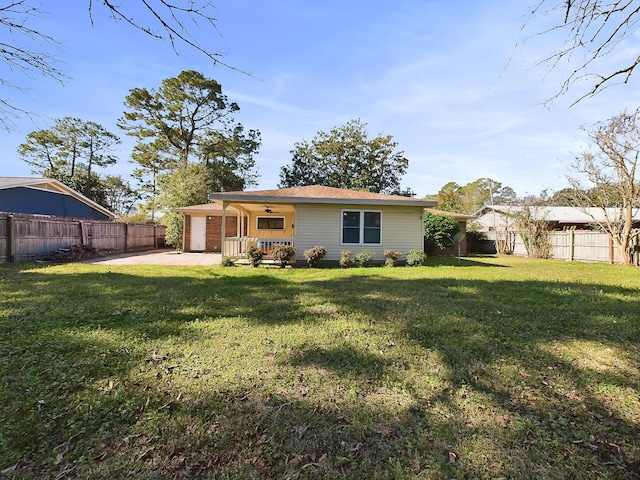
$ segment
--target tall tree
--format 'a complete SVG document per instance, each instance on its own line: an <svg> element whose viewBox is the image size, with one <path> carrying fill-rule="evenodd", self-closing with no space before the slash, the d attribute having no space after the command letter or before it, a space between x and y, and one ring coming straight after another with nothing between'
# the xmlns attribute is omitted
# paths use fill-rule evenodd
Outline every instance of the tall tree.
<svg viewBox="0 0 640 480"><path fill-rule="evenodd" d="M546 15L554 18L553 25L541 34L555 34L559 31L566 33L565 43L543 60L552 67L566 70L558 95L562 95L575 86L581 88L586 86L587 90L579 95L574 103L594 95L616 82L627 83L640 62L636 49L628 48L629 41L633 42L637 24L640 20L640 0L538 0L538 4L532 11L533 16ZM612 58L615 62L613 66L604 61L605 57ZM566 63L569 68L559 67Z"/></svg>
<svg viewBox="0 0 640 480"><path fill-rule="evenodd" d="M227 134L222 135L217 131L211 131L204 135L198 149L198 155L207 166L217 168L220 173L227 172L227 176L231 174L242 181L240 189L257 185L259 176L255 168L254 154L259 150L261 143L260 133L256 130L250 130L246 132L242 124L237 124ZM221 182L220 188L222 189L225 182ZM229 177L232 184L234 180Z"/></svg>
<svg viewBox="0 0 640 480"><path fill-rule="evenodd" d="M295 144L291 152L293 157L290 165L281 167L279 187L283 188L310 185L320 185L390 194L404 194L408 192L401 190L400 182L408 167L408 160L402 151L395 151L398 145L391 135L382 135L369 139L365 123L355 119L340 127L335 127L328 132L320 131L311 142L304 140Z"/></svg>
<svg viewBox="0 0 640 480"><path fill-rule="evenodd" d="M47 129L30 132L27 136L25 142L19 145L17 153L27 164L33 167L32 173L36 173L55 178L67 169L64 160L60 157L59 152L63 144L63 140L54 129Z"/></svg>
<svg viewBox="0 0 640 480"><path fill-rule="evenodd" d="M81 147L86 161L87 173L87 186L94 166L103 168L116 163L118 159L110 152L113 147L121 142L119 138L114 134L105 129L102 125L90 121L85 123L83 127L81 141L82 139Z"/></svg>
<svg viewBox="0 0 640 480"><path fill-rule="evenodd" d="M57 119L53 128L35 131L28 134L25 142L19 145L18 154L27 163L33 167L32 173L43 176L57 179L77 190L98 203L104 204L105 200L103 189L99 184L102 180L93 170L95 166L104 168L117 162L117 158L112 154L112 150L121 140L98 123L71 117Z"/></svg>
<svg viewBox="0 0 640 480"><path fill-rule="evenodd" d="M447 182L439 191L437 196L438 208L446 211L458 213L462 213L465 209L463 205L463 197L461 193L461 186L455 182Z"/></svg>
<svg viewBox="0 0 640 480"><path fill-rule="evenodd" d="M161 192L159 183L162 173L168 170L167 166L170 162L162 156L163 147L157 144L159 140L149 143L140 143L134 146L132 154L133 161L139 165L134 169L132 175L138 181L139 185L138 190L142 203L139 207L140 212L146 213L151 222L155 223L156 215L161 209L159 201L159 196Z"/></svg>
<svg viewBox="0 0 640 480"><path fill-rule="evenodd" d="M126 2L107 0L100 1L88 0L86 4L88 8L88 20L93 24L99 10L104 12L115 21L123 22L145 35L168 42L176 53L181 46L198 52L213 62L235 70L235 68L222 61L223 55L211 47L210 32L218 33L214 5L209 0L163 0L159 2L150 2L146 0L130 0ZM55 54L61 45L60 40L33 26L33 20L38 17L46 17L47 13L42 8L41 2L33 0L9 0L0 5L0 32L5 31L12 41L0 41L0 61L6 65L8 71L17 72L29 78L40 76L51 78L62 82L68 78L59 67ZM13 125L13 118L24 112L13 99L3 95L0 99L0 128L11 129ZM0 87L22 91L21 85L12 82L5 76L0 78ZM195 31L203 29L206 40L198 40Z"/></svg>
<svg viewBox="0 0 640 480"><path fill-rule="evenodd" d="M551 195L547 196L545 191L543 192L544 200L547 205L552 206L577 206L575 203L575 199L577 195L573 188L568 187L555 191Z"/></svg>
<svg viewBox="0 0 640 480"><path fill-rule="evenodd" d="M632 258L630 250L633 241L640 232L633 230L633 218L640 210L640 173L639 169L640 145L640 109L630 113L625 112L585 129L592 143L591 148L577 155L572 169L575 175L567 177L573 189L575 203L581 207L598 207L602 213L603 220L594 217L594 222L610 235L618 249L623 262L628 265Z"/></svg>
<svg viewBox="0 0 640 480"><path fill-rule="evenodd" d="M235 102L230 102L222 92L221 86L216 80L207 78L197 71L183 71L177 77L165 79L157 91L144 88L133 88L125 100L125 107L129 109L119 121L119 126L132 136L141 141L160 139L165 142L166 154L173 157L178 167L185 169L195 149L199 146L204 135L210 135L212 131L224 135L233 130L235 124L233 115L240 109Z"/></svg>
<svg viewBox="0 0 640 480"><path fill-rule="evenodd" d="M135 205L140 195L133 189L129 183L120 176L107 175L103 180L103 184L109 209L116 214L119 218L130 216L135 210Z"/></svg>
<svg viewBox="0 0 640 480"><path fill-rule="evenodd" d="M68 177L75 177L76 171L76 164L79 160L82 148L81 144L82 142L81 138L83 127L83 120L73 117L65 117L56 121L53 130L57 133L62 143L59 152L62 164L66 166L65 169Z"/></svg>
<svg viewBox="0 0 640 480"><path fill-rule="evenodd" d="M438 204L440 209L457 213L471 214L477 211L485 205L506 204L512 204L516 199L516 193L511 187L505 186L498 182L489 178L480 178L463 186L454 182L450 182L444 185L440 190L438 194Z"/></svg>
<svg viewBox="0 0 640 480"><path fill-rule="evenodd" d="M234 119L240 107L225 96L219 83L194 71L183 71L176 77L163 80L158 90L142 88L132 89L125 100L126 110L118 125L138 141L131 157L138 165L133 175L142 183L147 201L144 207L154 217L157 210L197 203L207 203L207 193L218 191L242 190L257 183L257 175L254 156L262 143L258 130L247 130ZM172 217L165 212L164 218Z"/></svg>

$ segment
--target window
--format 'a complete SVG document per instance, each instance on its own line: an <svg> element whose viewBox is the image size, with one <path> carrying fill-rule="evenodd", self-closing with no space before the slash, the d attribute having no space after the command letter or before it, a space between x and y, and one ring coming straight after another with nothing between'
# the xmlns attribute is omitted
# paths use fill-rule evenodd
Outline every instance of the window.
<svg viewBox="0 0 640 480"><path fill-rule="evenodd" d="M257 217L257 230L284 230L284 217Z"/></svg>
<svg viewBox="0 0 640 480"><path fill-rule="evenodd" d="M342 244L381 244L381 212L377 211L342 211Z"/></svg>

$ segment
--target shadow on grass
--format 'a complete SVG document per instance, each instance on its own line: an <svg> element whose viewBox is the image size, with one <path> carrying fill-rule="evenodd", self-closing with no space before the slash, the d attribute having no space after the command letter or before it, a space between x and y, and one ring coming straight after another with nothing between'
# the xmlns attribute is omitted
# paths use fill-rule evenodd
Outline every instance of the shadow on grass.
<svg viewBox="0 0 640 480"><path fill-rule="evenodd" d="M345 345L340 347L324 348L319 347L301 350L288 359L289 363L294 366L314 366L328 370L332 372L332 374L344 377L354 376L364 377L374 381L380 378L392 361L383 358L378 354L367 352L363 352L349 345Z"/></svg>
<svg viewBox="0 0 640 480"><path fill-rule="evenodd" d="M497 257L491 256L484 256L480 257L466 256L458 258L457 256L451 256L433 257L429 256L427 262L427 266L445 266L468 267L487 267L506 268L510 268L509 266L499 263ZM497 262L490 262L486 259L492 259L495 258ZM482 257L482 261L478 260Z"/></svg>
<svg viewBox="0 0 640 480"><path fill-rule="evenodd" d="M327 279L299 280L282 270L246 273L198 270L166 277L104 271L56 274L37 269L26 272L7 270L2 270L3 313L0 318L0 456L19 478L56 477L68 469L81 477L194 478L225 476L233 478L297 478L378 476L382 478L593 478L638 478L640 425L637 410L639 388L637 340L640 330L638 290L594 283L403 278L358 272ZM220 350L221 363L197 355L210 344L233 355L225 358ZM242 366L225 378L233 360Z"/></svg>

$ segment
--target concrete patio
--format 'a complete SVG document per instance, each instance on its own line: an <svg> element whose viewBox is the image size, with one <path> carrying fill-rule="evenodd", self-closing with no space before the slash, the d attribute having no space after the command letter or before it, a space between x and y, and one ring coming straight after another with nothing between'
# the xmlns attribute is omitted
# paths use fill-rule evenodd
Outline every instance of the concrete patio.
<svg viewBox="0 0 640 480"><path fill-rule="evenodd" d="M192 252L186 253L174 250L168 250L155 250L100 257L85 260L81 263L88 263L106 265L162 265L171 266L218 265L221 263L222 257L220 253L196 253Z"/></svg>

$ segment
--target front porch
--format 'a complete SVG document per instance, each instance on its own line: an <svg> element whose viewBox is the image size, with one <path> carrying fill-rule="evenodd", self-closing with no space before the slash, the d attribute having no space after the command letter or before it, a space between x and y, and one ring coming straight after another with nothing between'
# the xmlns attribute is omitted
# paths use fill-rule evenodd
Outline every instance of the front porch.
<svg viewBox="0 0 640 480"><path fill-rule="evenodd" d="M279 245L291 246L296 248L295 227L296 219L296 209L294 205L288 204L268 204L261 202L230 202L222 201L222 258L234 261L247 259L247 253L252 247L256 247L263 251L266 264L272 259L273 251ZM231 234L234 236L227 236L225 228L226 224L227 210L232 211L231 216L237 216L239 229Z"/></svg>

